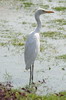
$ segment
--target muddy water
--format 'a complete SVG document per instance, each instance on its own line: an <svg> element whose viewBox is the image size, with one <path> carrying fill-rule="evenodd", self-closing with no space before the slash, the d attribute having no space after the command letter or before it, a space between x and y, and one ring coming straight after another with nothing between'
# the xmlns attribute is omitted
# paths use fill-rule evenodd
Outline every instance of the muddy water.
<svg viewBox="0 0 66 100"><path fill-rule="evenodd" d="M24 44L26 35L33 31L36 25L36 23L34 17L34 13L37 8L41 7L45 9L49 9L54 11L56 13L49 15L42 15L41 18L42 24L41 35L41 51L38 56L35 62L34 77L35 84L36 83L38 83L38 81L43 81L44 78L46 83L45 83L38 86L37 94L45 94L49 93L58 92L64 90L66 90L66 20L66 12L65 14L66 8L65 11L62 7L65 7L66 1L64 0L56 0L57 1L49 0L45 0L47 1L41 0L42 1L38 0L23 1L3 0L1 0L0 3L0 82L2 82L11 81L15 88L16 87L22 87L28 84L29 80L29 71L26 71L25 69L24 56ZM33 4L29 6L28 7L27 2L31 2ZM61 6L61 8L60 12L58 9L60 9ZM24 2L26 2L26 6L25 4ZM58 7L60 7L59 8L55 8ZM65 59L64 57L65 54ZM50 35L51 33L51 37Z"/></svg>

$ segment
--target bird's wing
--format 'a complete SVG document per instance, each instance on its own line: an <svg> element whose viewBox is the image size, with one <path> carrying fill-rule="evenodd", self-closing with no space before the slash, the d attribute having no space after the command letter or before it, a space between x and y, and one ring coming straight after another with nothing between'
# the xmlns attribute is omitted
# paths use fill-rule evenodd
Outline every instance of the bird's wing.
<svg viewBox="0 0 66 100"><path fill-rule="evenodd" d="M29 36L26 42L25 46L25 50L24 54L25 58L25 63L27 67L27 64L29 68L30 66L30 65L34 63L36 57L38 52L38 48L36 42L37 44L36 40L37 41L35 37L31 36Z"/></svg>

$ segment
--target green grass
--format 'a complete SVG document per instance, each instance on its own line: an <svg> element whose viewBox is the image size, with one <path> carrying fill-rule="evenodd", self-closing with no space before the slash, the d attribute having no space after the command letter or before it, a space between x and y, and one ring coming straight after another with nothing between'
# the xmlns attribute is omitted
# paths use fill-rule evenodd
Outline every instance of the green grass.
<svg viewBox="0 0 66 100"><path fill-rule="evenodd" d="M45 9L48 9L49 7L49 5L42 5L44 4L41 5L39 6Z"/></svg>
<svg viewBox="0 0 66 100"><path fill-rule="evenodd" d="M61 59L66 60L66 54L62 55L56 57L57 59Z"/></svg>
<svg viewBox="0 0 66 100"><path fill-rule="evenodd" d="M13 38L15 39L12 39L8 42L4 43L5 42L0 42L0 46L5 46L9 44L10 41L10 43L11 45L16 46L24 46L24 40L20 39ZM25 38L24 37L24 39L25 39Z"/></svg>
<svg viewBox="0 0 66 100"><path fill-rule="evenodd" d="M3 41L1 43L0 41L0 46L5 46L9 45L18 46L24 46L24 43L26 39L26 36L22 35L22 33L6 33L8 32L4 33L5 32L1 33L1 36L0 36ZM4 41L5 40L6 40L6 42ZM20 37L22 38L19 38ZM4 40L3 39L4 38Z"/></svg>
<svg viewBox="0 0 66 100"><path fill-rule="evenodd" d="M52 0L49 0L49 2L52 2Z"/></svg>
<svg viewBox="0 0 66 100"><path fill-rule="evenodd" d="M32 23L32 27L36 27L36 24L34 23Z"/></svg>
<svg viewBox="0 0 66 100"><path fill-rule="evenodd" d="M32 4L34 3L29 2L23 2L24 7L30 7L35 4Z"/></svg>
<svg viewBox="0 0 66 100"><path fill-rule="evenodd" d="M64 28L63 27L59 27L58 30L64 30Z"/></svg>
<svg viewBox="0 0 66 100"><path fill-rule="evenodd" d="M57 23L61 25L66 25L66 20L64 19L55 19L57 20L52 20L53 23Z"/></svg>
<svg viewBox="0 0 66 100"><path fill-rule="evenodd" d="M66 3L66 0L62 0L60 1L58 2L60 3Z"/></svg>
<svg viewBox="0 0 66 100"><path fill-rule="evenodd" d="M43 45L40 45L40 52L43 52L45 49Z"/></svg>
<svg viewBox="0 0 66 100"><path fill-rule="evenodd" d="M56 36L57 32L53 32L47 31L49 32L44 32L41 34L45 36L43 37L51 37Z"/></svg>
<svg viewBox="0 0 66 100"><path fill-rule="evenodd" d="M15 38L11 40L11 44L15 46L24 46L24 43L22 39L19 39Z"/></svg>
<svg viewBox="0 0 66 100"><path fill-rule="evenodd" d="M6 46L8 44L6 43L2 42L1 41L0 46Z"/></svg>
<svg viewBox="0 0 66 100"><path fill-rule="evenodd" d="M23 24L28 24L25 22L25 21L21 23Z"/></svg>
<svg viewBox="0 0 66 100"><path fill-rule="evenodd" d="M58 7L52 8L57 11L62 11L66 10L66 7L63 7L62 6Z"/></svg>
<svg viewBox="0 0 66 100"><path fill-rule="evenodd" d="M66 38L66 35L63 34L59 32L53 31L47 31L49 32L44 32L43 31L42 36L51 38L55 39L60 38Z"/></svg>

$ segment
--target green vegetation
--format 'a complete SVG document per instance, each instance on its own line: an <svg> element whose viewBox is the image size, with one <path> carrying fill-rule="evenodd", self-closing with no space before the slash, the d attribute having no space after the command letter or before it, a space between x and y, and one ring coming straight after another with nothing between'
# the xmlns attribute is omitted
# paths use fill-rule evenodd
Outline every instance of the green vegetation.
<svg viewBox="0 0 66 100"><path fill-rule="evenodd" d="M22 24L28 24L26 22L22 22Z"/></svg>
<svg viewBox="0 0 66 100"><path fill-rule="evenodd" d="M40 45L40 52L44 52L45 49L43 45Z"/></svg>
<svg viewBox="0 0 66 100"><path fill-rule="evenodd" d="M51 37L56 36L57 32L53 32L47 31L49 32L44 32L41 34L45 36L43 37Z"/></svg>
<svg viewBox="0 0 66 100"><path fill-rule="evenodd" d="M66 92L55 93L50 95L43 96L39 96L33 93L30 92L32 91L26 90L24 89L26 88L22 88L22 90L17 89L13 89L13 85L12 87L11 83L8 83L5 85L1 83L0 84L0 100L66 100Z"/></svg>
<svg viewBox="0 0 66 100"><path fill-rule="evenodd" d="M47 37L54 38L52 39L62 38L66 38L66 35L63 34L59 32L53 31L47 31L49 32L44 32L43 31L42 36Z"/></svg>
<svg viewBox="0 0 66 100"><path fill-rule="evenodd" d="M58 30L64 30L64 28L63 27L59 27Z"/></svg>
<svg viewBox="0 0 66 100"><path fill-rule="evenodd" d="M65 70L65 68L62 68L62 70Z"/></svg>
<svg viewBox="0 0 66 100"><path fill-rule="evenodd" d="M55 19L57 20L52 20L52 22L57 23L61 25L66 25L66 20L62 19Z"/></svg>
<svg viewBox="0 0 66 100"><path fill-rule="evenodd" d="M30 7L35 4L32 4L34 3L29 2L23 2L24 7Z"/></svg>
<svg viewBox="0 0 66 100"><path fill-rule="evenodd" d="M49 69L50 70L51 70L50 66Z"/></svg>
<svg viewBox="0 0 66 100"><path fill-rule="evenodd" d="M45 9L48 9L49 7L49 5L42 5L44 4L41 5L39 6Z"/></svg>
<svg viewBox="0 0 66 100"><path fill-rule="evenodd" d="M62 6L58 7L52 8L57 11L62 11L66 10L66 7L63 7Z"/></svg>
<svg viewBox="0 0 66 100"><path fill-rule="evenodd" d="M22 39L14 38L16 39L12 39L11 42L11 44L15 46L24 46L24 43Z"/></svg>
<svg viewBox="0 0 66 100"><path fill-rule="evenodd" d="M62 1L57 1L60 3L66 3L66 0L60 0Z"/></svg>
<svg viewBox="0 0 66 100"><path fill-rule="evenodd" d="M36 24L34 23L32 23L32 27L36 27Z"/></svg>
<svg viewBox="0 0 66 100"><path fill-rule="evenodd" d="M0 46L4 46L8 44L3 42L2 42L1 41Z"/></svg>
<svg viewBox="0 0 66 100"><path fill-rule="evenodd" d="M23 35L21 34L23 33L9 33L11 32L6 33L8 32L4 33L5 32L1 33L1 37L0 35L1 39L7 40L4 42L5 41L0 42L0 46L15 45L13 46L24 46L24 42L26 39L27 38ZM22 38L19 38L20 37Z"/></svg>
<svg viewBox="0 0 66 100"><path fill-rule="evenodd" d="M28 7L32 7L30 6L34 5L31 1L23 0L19 0L17 1L22 1L23 6L24 8Z"/></svg>
<svg viewBox="0 0 66 100"><path fill-rule="evenodd" d="M58 59L61 59L66 60L66 54L63 55L55 57Z"/></svg>
<svg viewBox="0 0 66 100"><path fill-rule="evenodd" d="M49 2L52 2L52 0L49 0Z"/></svg>

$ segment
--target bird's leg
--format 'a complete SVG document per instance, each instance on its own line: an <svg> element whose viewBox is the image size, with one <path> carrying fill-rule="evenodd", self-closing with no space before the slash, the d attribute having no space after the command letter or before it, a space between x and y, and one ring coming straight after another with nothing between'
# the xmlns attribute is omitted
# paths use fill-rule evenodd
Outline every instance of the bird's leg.
<svg viewBox="0 0 66 100"><path fill-rule="evenodd" d="M30 67L30 75L29 86L31 83L31 76L32 78L31 71L31 65Z"/></svg>
<svg viewBox="0 0 66 100"><path fill-rule="evenodd" d="M32 64L32 84L33 82L33 74L34 68L34 64Z"/></svg>

